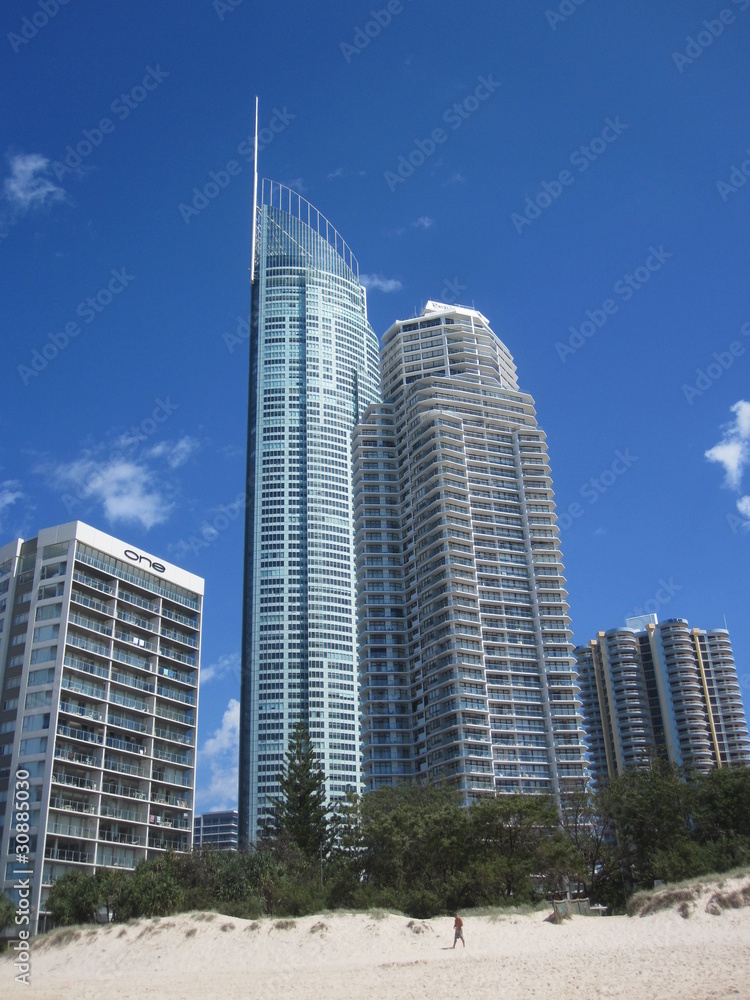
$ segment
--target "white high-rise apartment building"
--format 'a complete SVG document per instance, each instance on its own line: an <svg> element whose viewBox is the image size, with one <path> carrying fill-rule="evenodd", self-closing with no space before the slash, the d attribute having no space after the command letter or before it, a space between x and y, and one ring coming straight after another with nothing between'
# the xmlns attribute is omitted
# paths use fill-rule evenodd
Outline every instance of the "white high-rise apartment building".
<svg viewBox="0 0 750 1000"><path fill-rule="evenodd" d="M654 614L625 620L627 626L597 633L597 637L576 650L593 777L598 783L620 776L627 767L647 765L660 754L676 765L703 772L715 767L750 764L750 740L728 630L691 628L686 619L672 618L659 624Z"/></svg>
<svg viewBox="0 0 750 1000"><path fill-rule="evenodd" d="M555 508L544 432L537 425L532 397L519 390L512 356L478 310L430 301L421 316L395 322L382 339L382 403L370 406L354 433L354 501L358 589L359 655L363 781L366 791L414 778L458 788L465 803L491 793L549 793L560 803L566 792L583 788L585 776L580 709Z"/></svg>
<svg viewBox="0 0 750 1000"><path fill-rule="evenodd" d="M30 878L32 927L46 928L45 900L54 881L72 869L90 873L101 867L135 868L137 861L191 848L203 580L163 560L78 521L40 531L36 538L11 542L0 549L0 821L0 855L3 892L18 900L19 879ZM28 802L28 829L18 825L18 806Z"/></svg>
<svg viewBox="0 0 750 1000"><path fill-rule="evenodd" d="M367 319L365 289L360 285L357 261L338 232L317 210L295 192L274 182L263 181L256 219L251 305L249 402L239 777L239 844L253 842L280 791L278 777L296 722L305 722L324 773L330 803L359 788L359 716L357 692L355 577L352 517L351 433L364 408L379 396L378 341Z"/></svg>

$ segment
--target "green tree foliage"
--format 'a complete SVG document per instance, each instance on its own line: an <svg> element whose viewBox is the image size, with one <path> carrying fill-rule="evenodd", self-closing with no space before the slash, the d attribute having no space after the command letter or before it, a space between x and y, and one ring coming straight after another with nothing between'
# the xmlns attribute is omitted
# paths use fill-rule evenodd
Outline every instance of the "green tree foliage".
<svg viewBox="0 0 750 1000"><path fill-rule="evenodd" d="M93 921L100 904L100 890L95 878L79 870L71 870L55 882L50 891L47 902L47 906L56 924L65 926Z"/></svg>
<svg viewBox="0 0 750 1000"><path fill-rule="evenodd" d="M74 871L55 882L48 903L57 924L85 923L104 909L117 920L204 908L242 917L300 915L337 907L384 907L423 917L481 905L515 904L538 900L580 882L591 899L620 909L633 888L651 887L653 880L686 878L750 863L750 768L723 768L704 775L685 775L661 762L648 769L634 769L593 795L572 795L563 803L562 822L551 800L542 796L489 796L464 809L450 790L412 785L380 789L361 798L351 797L338 816L335 839L325 807L322 776L303 728L289 745L276 824L255 850L244 853L206 850L183 854L169 853L139 864L133 872L99 869L94 877Z"/></svg>
<svg viewBox="0 0 750 1000"><path fill-rule="evenodd" d="M304 723L298 722L294 730L280 775L281 795L274 805L274 816L265 833L264 839L280 847L285 843L294 845L309 863L328 856L332 846L333 838L324 786L325 778L323 770L317 760L311 740Z"/></svg>
<svg viewBox="0 0 750 1000"><path fill-rule="evenodd" d="M558 867L563 861L560 851L557 811L551 799L545 796L514 795L489 798L470 807L470 851L473 858L473 893L476 900L485 903L503 901L526 902L534 897L532 875L542 876L549 874L545 870L554 856L554 882L559 881ZM557 854L553 854L553 844L557 849Z"/></svg>
<svg viewBox="0 0 750 1000"><path fill-rule="evenodd" d="M11 900L5 894L0 894L0 932L1 932L14 925L16 910Z"/></svg>

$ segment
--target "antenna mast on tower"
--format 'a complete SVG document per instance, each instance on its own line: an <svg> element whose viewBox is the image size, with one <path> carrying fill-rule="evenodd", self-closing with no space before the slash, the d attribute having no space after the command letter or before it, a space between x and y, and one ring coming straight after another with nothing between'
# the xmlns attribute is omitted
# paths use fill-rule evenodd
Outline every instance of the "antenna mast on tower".
<svg viewBox="0 0 750 1000"><path fill-rule="evenodd" d="M250 280L251 286L254 282L255 278L255 256L257 219L256 221L257 209L258 165L258 98L256 94L255 107L254 157L253 196L251 226L251 251Z"/></svg>

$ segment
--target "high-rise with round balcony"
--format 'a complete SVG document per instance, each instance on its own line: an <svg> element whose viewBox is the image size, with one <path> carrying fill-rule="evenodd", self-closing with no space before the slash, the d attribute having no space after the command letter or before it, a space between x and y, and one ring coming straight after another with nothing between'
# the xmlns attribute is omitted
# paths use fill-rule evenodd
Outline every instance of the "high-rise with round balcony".
<svg viewBox="0 0 750 1000"><path fill-rule="evenodd" d="M364 788L368 790L417 778L457 789L464 804L497 793L546 793L560 804L566 792L583 789L585 778L581 719L559 539L544 432L538 427L532 398L519 389L513 357L478 310L429 301L421 316L396 322L382 337L383 400L371 406L354 432L354 502L358 589L358 630Z"/></svg>

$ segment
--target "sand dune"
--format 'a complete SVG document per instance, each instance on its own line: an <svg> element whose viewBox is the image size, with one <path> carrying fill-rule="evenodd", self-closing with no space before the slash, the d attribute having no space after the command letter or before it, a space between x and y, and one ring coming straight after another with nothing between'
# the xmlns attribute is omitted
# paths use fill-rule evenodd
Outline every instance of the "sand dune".
<svg viewBox="0 0 750 1000"><path fill-rule="evenodd" d="M481 1000L485 998L636 998L640 1000L750 998L750 906L736 909L709 904L717 885L706 885L689 902L675 897L670 908L641 917L575 917L555 926L542 913L493 917L465 915L466 948L452 949L452 920L443 918L421 921L402 916L339 913L300 918L251 921L199 913L97 928L64 929L33 943L31 987L24 995L51 1000L111 1000L241 998L248 1000L319 1000L442 998ZM12 959L0 963L0 993L4 998L19 995L24 988L13 982ZM749 884L746 878L721 883L724 896Z"/></svg>

